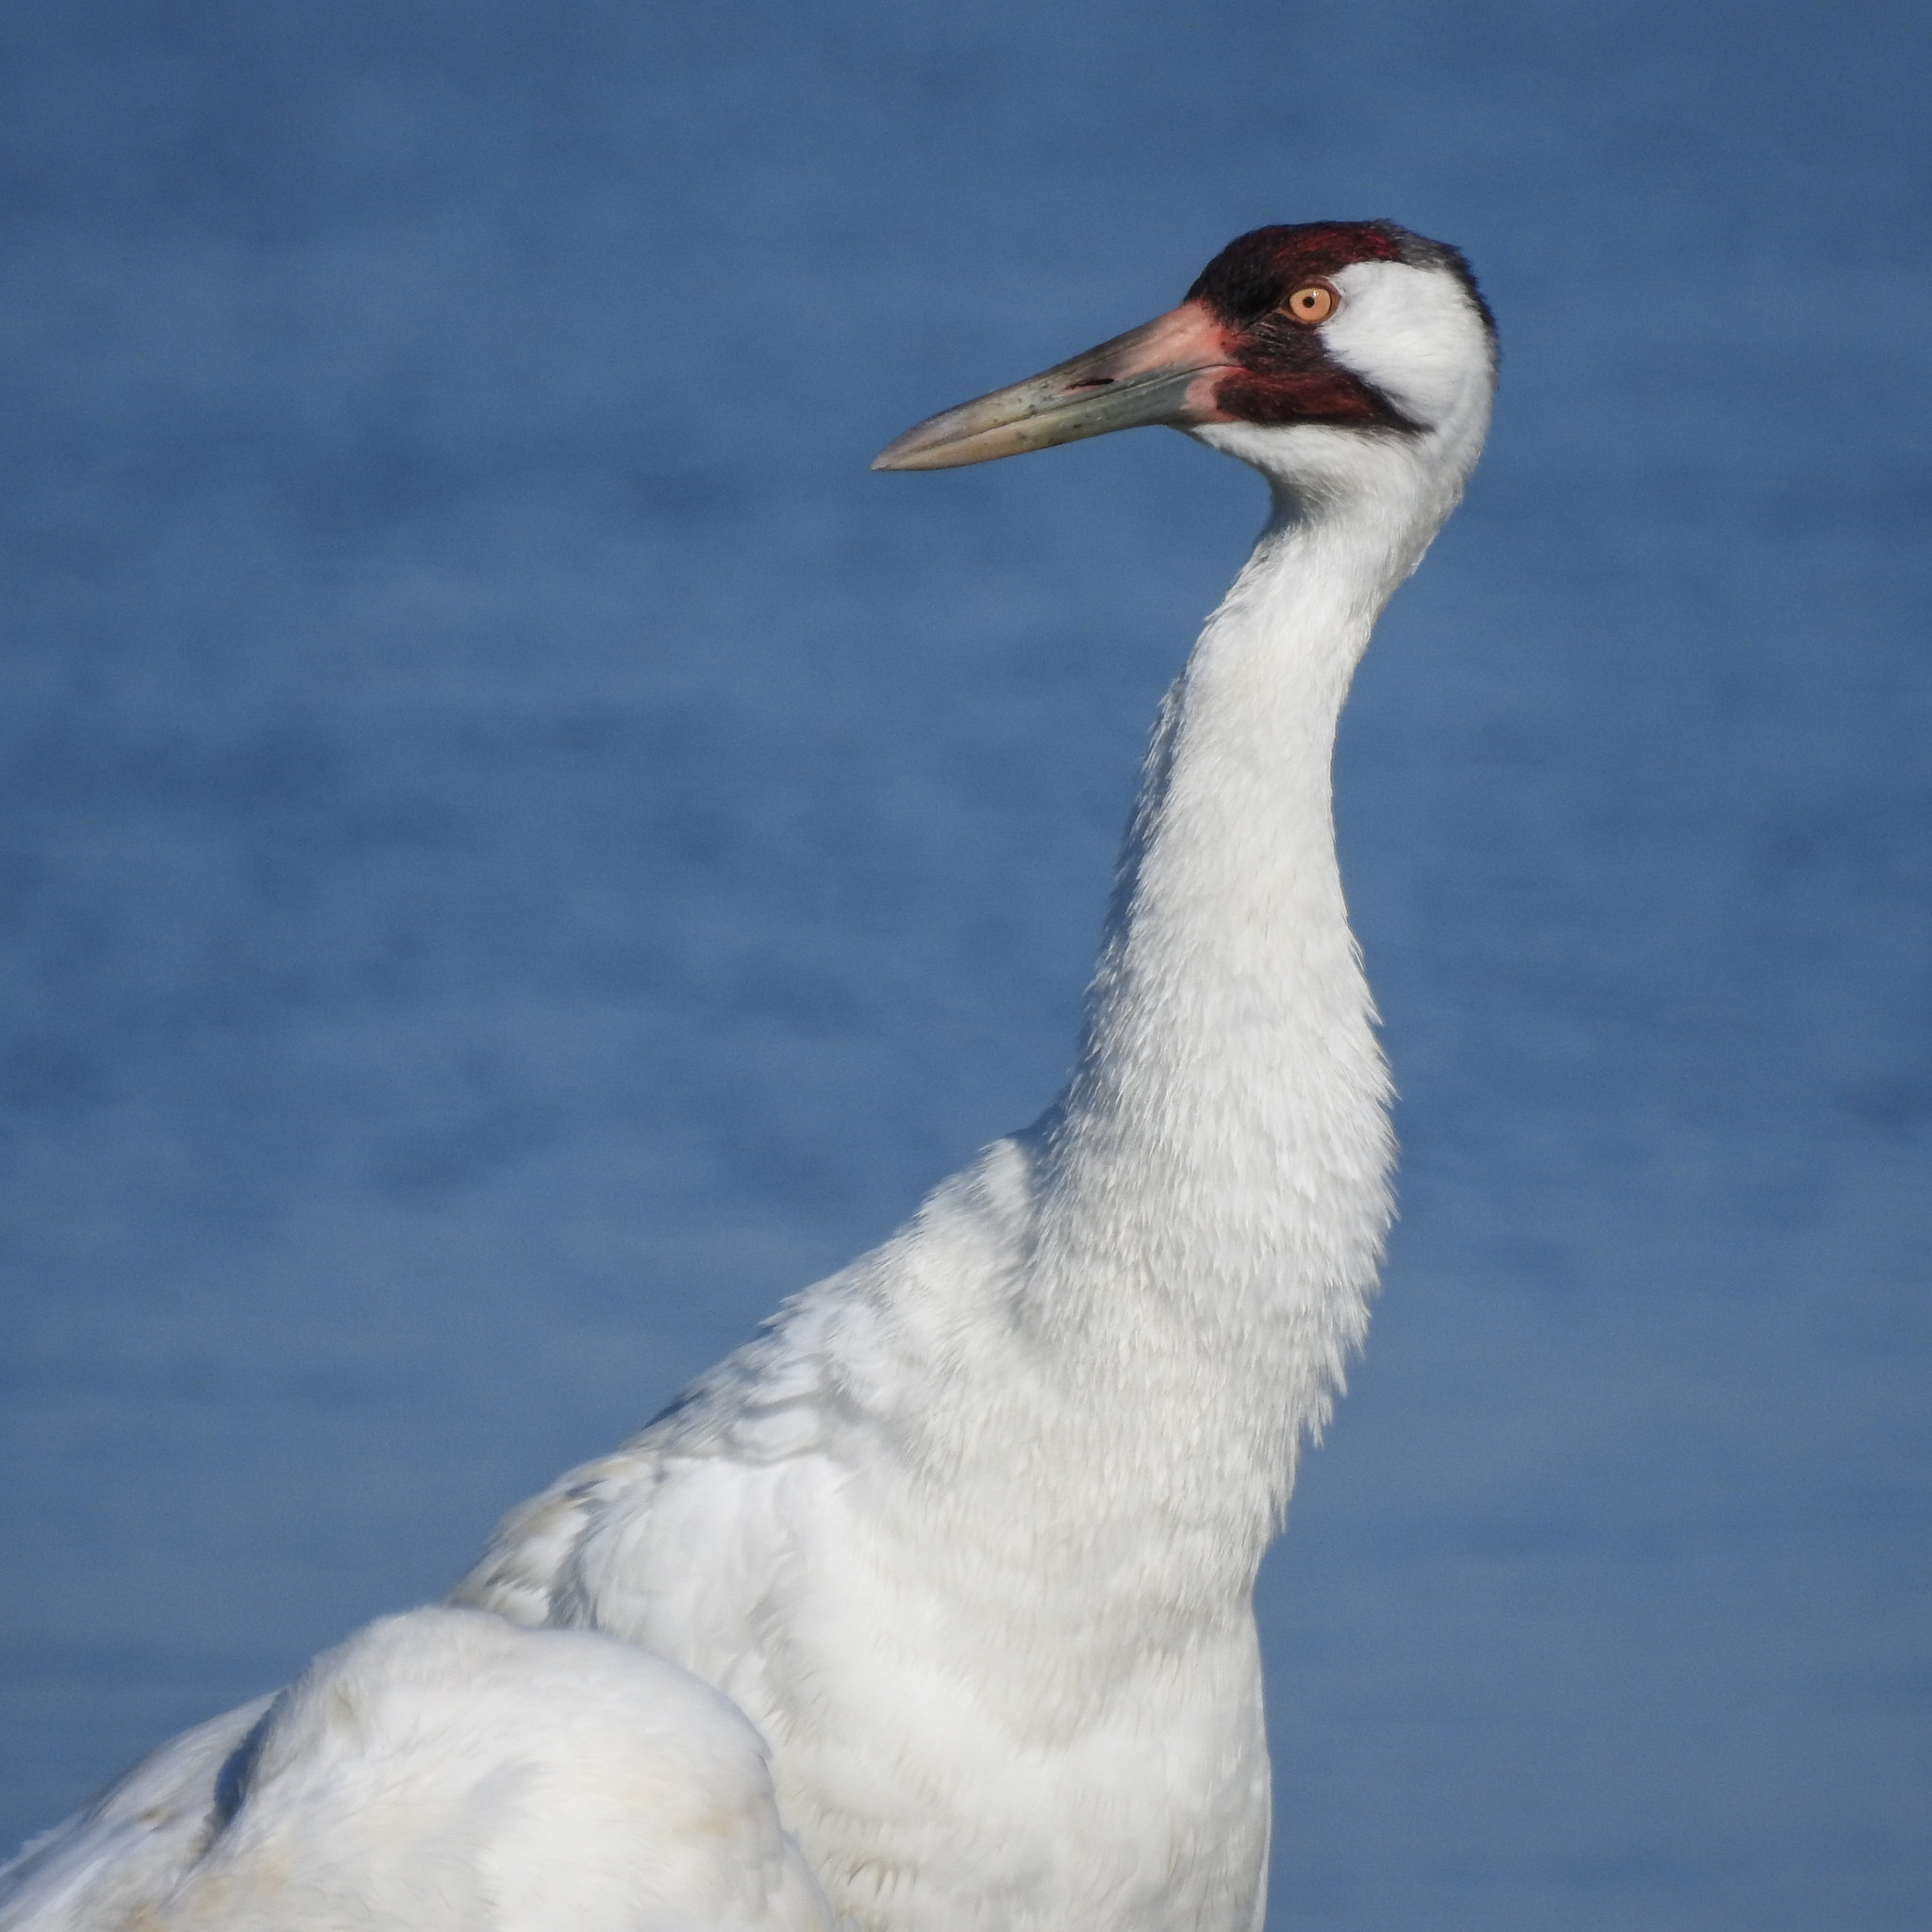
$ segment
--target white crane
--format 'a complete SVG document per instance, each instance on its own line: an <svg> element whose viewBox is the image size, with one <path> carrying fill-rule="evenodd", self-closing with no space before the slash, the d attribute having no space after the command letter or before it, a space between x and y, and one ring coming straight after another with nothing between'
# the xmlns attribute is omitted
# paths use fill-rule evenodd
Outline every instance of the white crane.
<svg viewBox="0 0 1932 1932"><path fill-rule="evenodd" d="M454 1603L372 1627L283 1694L179 1739L18 1862L8 1929L393 1927L815 1928L824 1912L777 1824L782 1817L841 1924L867 1932L1253 1932L1264 1894L1270 1788L1251 1591L1292 1484L1300 1441L1321 1428L1366 1316L1390 1212L1388 1082L1336 866L1329 765L1341 705L1375 618L1456 504L1484 441L1493 385L1493 325L1461 257L1384 221L1260 228L1217 255L1176 309L1055 370L931 419L888 447L877 469L963 465L1141 424L1169 424L1260 469L1274 492L1268 525L1162 708L1127 836L1073 1080L1037 1124L988 1148L882 1246L803 1294L616 1454L574 1473L508 1519ZM714 1843L694 1845L691 1792L708 1776Z"/></svg>

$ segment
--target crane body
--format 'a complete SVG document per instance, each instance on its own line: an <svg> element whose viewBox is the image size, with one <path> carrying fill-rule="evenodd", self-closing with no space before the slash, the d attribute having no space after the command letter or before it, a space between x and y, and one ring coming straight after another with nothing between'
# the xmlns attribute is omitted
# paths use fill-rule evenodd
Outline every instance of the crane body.
<svg viewBox="0 0 1932 1932"><path fill-rule="evenodd" d="M932 419L887 449L879 468L948 467L1144 422L1168 422L1261 470L1273 492L1265 530L1161 708L1127 834L1072 1079L1040 1122L985 1150L881 1246L805 1292L621 1450L571 1474L508 1518L453 1601L543 1637L586 1632L651 1653L724 1694L764 1740L777 1809L842 1926L874 1932L1255 1932L1264 1897L1271 1799L1252 1589L1289 1497L1301 1442L1320 1431L1362 1335L1390 1213L1389 1083L1335 856L1329 765L1341 703L1377 616L1456 503L1485 437L1493 376L1492 326L1459 256L1384 223L1258 229L1217 257L1178 310L1041 376ZM35 1917L30 1886L0 1912L0 1928L109 1932L111 1917ZM172 1789L192 1812L214 1746ZM222 1736L232 1752L261 1720L243 1711Z"/></svg>

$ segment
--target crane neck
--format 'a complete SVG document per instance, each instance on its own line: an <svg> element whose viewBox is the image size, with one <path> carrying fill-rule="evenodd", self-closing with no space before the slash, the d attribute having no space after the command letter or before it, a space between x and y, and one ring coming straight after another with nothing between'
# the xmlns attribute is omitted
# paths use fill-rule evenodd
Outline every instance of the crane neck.
<svg viewBox="0 0 1932 1932"><path fill-rule="evenodd" d="M1029 1137L1037 1162L1030 1317L1086 1364L1111 1361L1127 1383L1192 1389L1221 1410L1225 1440L1253 1453L1249 1475L1275 1509L1287 1494L1299 1436L1324 1421L1346 1355L1361 1336L1390 1213L1389 1081L1336 864L1330 765L1341 704L1378 612L1419 558L1454 498L1425 488L1307 498L1277 487L1271 516L1245 568L1207 625L1160 712L1123 851L1074 1074L1065 1093Z"/></svg>
<svg viewBox="0 0 1932 1932"><path fill-rule="evenodd" d="M1125 839L1074 1071L1061 1097L1031 1129L988 1147L885 1245L795 1303L771 1345L774 1404L790 1385L778 1367L832 1351L843 1404L891 1439L905 1485L869 1491L886 1539L917 1575L1005 1629L1064 1614L1097 1620L1079 1644L1100 1658L1140 1656L1149 1631L1240 1617L1291 1486L1300 1440L1324 1424L1349 1352L1361 1339L1390 1213L1389 1082L1336 865L1329 770L1341 706L1376 615L1447 513L1456 491L1431 482L1424 450L1369 450L1388 488L1278 492L1254 554L1203 632L1160 712ZM989 1681L1013 1679L1013 1657L1003 1650Z"/></svg>

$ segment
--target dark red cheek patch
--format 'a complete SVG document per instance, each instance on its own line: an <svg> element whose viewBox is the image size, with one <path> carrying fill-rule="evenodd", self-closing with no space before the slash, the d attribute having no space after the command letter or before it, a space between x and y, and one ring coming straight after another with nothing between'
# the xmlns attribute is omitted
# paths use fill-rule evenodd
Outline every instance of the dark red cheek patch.
<svg viewBox="0 0 1932 1932"><path fill-rule="evenodd" d="M1227 416L1258 424L1321 422L1407 429L1415 427L1378 391L1328 356L1319 329L1299 325L1273 310L1245 330L1227 330L1235 368L1216 385L1215 405Z"/></svg>
<svg viewBox="0 0 1932 1932"><path fill-rule="evenodd" d="M1217 409L1229 418L1265 425L1315 422L1375 425L1391 428L1413 428L1377 391L1341 367L1326 362L1316 368L1241 367L1220 379L1213 393Z"/></svg>

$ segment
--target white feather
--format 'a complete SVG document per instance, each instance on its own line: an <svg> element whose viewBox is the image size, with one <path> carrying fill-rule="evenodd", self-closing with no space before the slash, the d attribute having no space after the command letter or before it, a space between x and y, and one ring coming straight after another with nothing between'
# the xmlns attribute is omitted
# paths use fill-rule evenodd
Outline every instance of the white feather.
<svg viewBox="0 0 1932 1932"><path fill-rule="evenodd" d="M161 1884L99 1884L118 1876L115 1862L95 1858L57 1916L44 1897L34 1924L163 1932L832 1932L829 1913L796 1847L780 1829L761 1740L729 1701L664 1659L589 1633L528 1630L479 1611L429 1608L377 1623L318 1660L278 1698L238 1714L215 1738L194 1733L136 1772L103 1807L138 1823L154 1785L168 1797L183 1787L182 1745L194 1746L193 1782L214 1801L175 1824L190 1854ZM210 1779L209 1754L219 1752L223 1771Z"/></svg>

